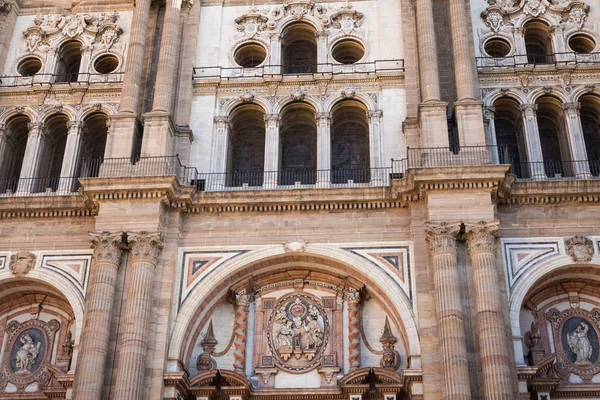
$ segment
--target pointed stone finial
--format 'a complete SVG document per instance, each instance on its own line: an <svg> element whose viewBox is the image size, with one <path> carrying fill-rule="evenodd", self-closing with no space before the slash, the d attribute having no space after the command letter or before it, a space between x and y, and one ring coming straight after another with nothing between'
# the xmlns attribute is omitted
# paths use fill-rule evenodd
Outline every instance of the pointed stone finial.
<svg viewBox="0 0 600 400"><path fill-rule="evenodd" d="M387 369L396 370L400 367L400 356L398 352L394 349L394 346L397 341L396 337L392 333L388 318L386 315L386 319L380 340L383 348L383 353L382 358L380 362L380 366Z"/></svg>
<svg viewBox="0 0 600 400"><path fill-rule="evenodd" d="M198 356L197 363L197 367L199 371L207 371L211 370L216 369L216 361L212 357L212 353L213 353L218 342L215 337L213 327L212 320L211 320L208 327L203 339L200 344L202 345L203 349L203 353Z"/></svg>

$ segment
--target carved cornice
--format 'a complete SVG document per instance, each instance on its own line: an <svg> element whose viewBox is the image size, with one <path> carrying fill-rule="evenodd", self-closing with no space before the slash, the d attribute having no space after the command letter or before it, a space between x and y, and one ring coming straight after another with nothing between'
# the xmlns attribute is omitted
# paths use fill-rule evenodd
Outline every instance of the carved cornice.
<svg viewBox="0 0 600 400"><path fill-rule="evenodd" d="M143 261L151 263L155 265L158 261L159 256L163 248L163 238L161 232L149 232L144 231L137 233L127 232L127 239L130 245L130 252L132 257L132 261Z"/></svg>
<svg viewBox="0 0 600 400"><path fill-rule="evenodd" d="M426 223L425 227L426 239L429 245L432 256L448 253L456 254L456 237L460 231L461 227L461 222L449 223L442 222L440 223Z"/></svg>
<svg viewBox="0 0 600 400"><path fill-rule="evenodd" d="M491 222L481 221L478 223L464 223L467 242L468 250L471 257L481 252L489 253L495 255L496 251L497 241L496 239L499 226L499 222L497 221Z"/></svg>
<svg viewBox="0 0 600 400"><path fill-rule="evenodd" d="M109 262L118 266L120 264L122 252L124 247L122 238L123 236L122 232L115 233L107 232L90 232L89 237L91 244L91 248L95 250L93 256L96 262Z"/></svg>

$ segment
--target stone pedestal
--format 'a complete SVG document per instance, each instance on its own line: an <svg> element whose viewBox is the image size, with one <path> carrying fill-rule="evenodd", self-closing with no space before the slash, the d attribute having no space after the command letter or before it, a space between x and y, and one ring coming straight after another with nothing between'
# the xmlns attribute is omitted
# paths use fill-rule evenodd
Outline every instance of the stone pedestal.
<svg viewBox="0 0 600 400"><path fill-rule="evenodd" d="M422 140L423 142L422 147L449 147L447 115L447 103L438 101L433 101L419 104L419 122L421 129Z"/></svg>

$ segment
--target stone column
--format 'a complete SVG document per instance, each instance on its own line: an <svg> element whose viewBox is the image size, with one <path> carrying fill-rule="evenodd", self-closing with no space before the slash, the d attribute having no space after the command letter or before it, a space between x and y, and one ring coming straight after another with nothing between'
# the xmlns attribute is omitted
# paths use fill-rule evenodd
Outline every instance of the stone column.
<svg viewBox="0 0 600 400"><path fill-rule="evenodd" d="M142 233L127 233L128 239L131 248L126 285L123 296L126 304L122 319L121 332L118 344L119 353L118 362L118 367L113 400L141 400L144 393L144 375L146 364L150 317L152 306L152 293L155 269L163 246L163 240L160 233L140 232Z"/></svg>
<svg viewBox="0 0 600 400"><path fill-rule="evenodd" d="M9 145L9 133L4 123L0 123L0 194L4 192L3 191L7 186L8 182L1 182L6 179L10 179L8 168L12 159L12 150Z"/></svg>
<svg viewBox="0 0 600 400"><path fill-rule="evenodd" d="M467 400L471 398L463 313L462 308L460 281L457 262L456 243L456 236L460 230L460 223L449 224L443 223L438 224L428 223L426 229L434 271L433 284L436 295L436 315L440 349L440 355L444 379L442 390L444 399L462 399Z"/></svg>
<svg viewBox="0 0 600 400"><path fill-rule="evenodd" d="M371 181L376 184L380 184L384 182L385 178L385 171L381 169L383 166L383 137L381 129L381 122L383 114L381 110L373 110L367 112L367 118L369 125L370 162L370 168L372 169L371 176Z"/></svg>
<svg viewBox="0 0 600 400"><path fill-rule="evenodd" d="M19 179L18 192L26 193L30 192L33 187L33 178L37 177L37 173L40 161L40 155L42 152L44 136L47 134L45 127L42 123L28 123L28 130L29 128L27 143Z"/></svg>
<svg viewBox="0 0 600 400"><path fill-rule="evenodd" d="M81 336L81 341L73 389L73 399L101 400L104 380L104 374L109 341L111 320L116 286L117 274L121 259L123 246L122 239L122 233L96 232L90 234L90 239L94 253L89 284L86 297L84 326Z"/></svg>
<svg viewBox="0 0 600 400"><path fill-rule="evenodd" d="M526 49L524 37L523 33L523 29L519 27L513 27L512 31L515 41L515 50L514 55L515 53L514 59L516 65L524 65L528 63L527 51Z"/></svg>
<svg viewBox="0 0 600 400"><path fill-rule="evenodd" d="M72 191L74 181L77 171L79 160L82 133L84 128L83 123L75 121L70 121L67 123L68 127L68 133L60 176L60 181L58 191L67 193Z"/></svg>
<svg viewBox="0 0 600 400"><path fill-rule="evenodd" d="M468 249L473 271L473 284L475 291L475 303L480 351L479 356L481 364L484 387L484 397L489 400L512 399L514 395L513 391L511 365L515 361L511 360L509 351L511 344L508 339L502 310L506 308L500 295L500 279L496 270L496 238L499 222L488 223L483 221L476 224L465 224Z"/></svg>
<svg viewBox="0 0 600 400"><path fill-rule="evenodd" d="M360 302L360 292L348 292L345 296L348 306L349 342L349 372L353 371L360 368L361 362L360 328L361 321L359 304Z"/></svg>
<svg viewBox="0 0 600 400"><path fill-rule="evenodd" d="M326 187L330 186L331 180L331 132L330 134L331 126L331 113L325 112L318 112L315 116L317 123L317 178L316 183L317 187Z"/></svg>
<svg viewBox="0 0 600 400"><path fill-rule="evenodd" d="M537 109L537 104L524 104L520 106L522 114L526 149L527 155L528 168L520 167L524 172L528 173L531 178L538 179L545 179L546 177L543 156L536 115Z"/></svg>
<svg viewBox="0 0 600 400"><path fill-rule="evenodd" d="M328 56L328 44L329 32L326 30L316 31L315 35L317 43L317 72L322 73L332 72L332 68L329 63Z"/></svg>
<svg viewBox="0 0 600 400"><path fill-rule="evenodd" d="M281 34L274 32L269 33L270 49L270 58L267 66L265 66L265 75L275 75L283 73L282 63L281 56L282 58L281 49Z"/></svg>
<svg viewBox="0 0 600 400"><path fill-rule="evenodd" d="M589 164L580 116L580 103L565 103L562 107L564 113L566 129L568 136L568 145L570 156L570 160L572 164L570 167L572 175L580 178L591 177Z"/></svg>
<svg viewBox="0 0 600 400"><path fill-rule="evenodd" d="M11 1L5 1L0 1L0 71L4 70L6 58L7 58L14 29L18 14L18 6Z"/></svg>
<svg viewBox="0 0 600 400"><path fill-rule="evenodd" d="M225 186L227 179L226 174L228 170L229 155L231 122L229 117L225 116L214 117L214 122L216 131L213 137L211 152L211 165L210 172L217 175L209 175L207 179L210 180L205 184L212 190L218 190Z"/></svg>
<svg viewBox="0 0 600 400"><path fill-rule="evenodd" d="M458 101L465 100L472 100L476 99L476 88L475 77L476 77L474 52L470 40L472 33L469 28L469 22L465 4L465 0L449 0L449 5L452 45L453 50L454 68Z"/></svg>
<svg viewBox="0 0 600 400"><path fill-rule="evenodd" d="M422 102L439 102L441 97L440 92L440 83L434 22L432 0L416 0L417 39L418 47L419 65Z"/></svg>
<svg viewBox="0 0 600 400"><path fill-rule="evenodd" d="M279 155L280 145L279 130L280 118L278 114L268 114L264 116L266 125L265 146L264 171L264 180L263 185L268 188L273 188L277 186L278 182L278 174L280 163L280 153Z"/></svg>
<svg viewBox="0 0 600 400"><path fill-rule="evenodd" d="M92 46L84 46L82 49L82 54L80 66L78 73L77 81L82 82L86 82L90 81L90 71L94 71L91 67L91 59L93 48Z"/></svg>
<svg viewBox="0 0 600 400"><path fill-rule="evenodd" d="M485 132L487 137L486 142L491 148L491 152L492 162L495 164L499 163L502 159L502 162L506 162L506 161L501 153L502 150L498 146L495 127L495 109L492 105L488 107L484 107L483 112L483 119Z"/></svg>
<svg viewBox="0 0 600 400"><path fill-rule="evenodd" d="M250 296L243 292L236 294L235 299L236 307L235 311L234 354L234 358L233 367L235 372L241 375L245 376L246 347L248 322L248 312L247 308L250 301Z"/></svg>

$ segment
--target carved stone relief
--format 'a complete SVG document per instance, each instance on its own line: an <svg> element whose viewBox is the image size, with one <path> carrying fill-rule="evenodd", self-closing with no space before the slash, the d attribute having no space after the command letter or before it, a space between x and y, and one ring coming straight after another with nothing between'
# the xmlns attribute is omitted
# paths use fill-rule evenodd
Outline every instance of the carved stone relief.
<svg viewBox="0 0 600 400"><path fill-rule="evenodd" d="M594 251L593 242L588 238L584 236L574 236L565 240L565 248L567 255L569 255L573 261L579 263L583 263L591 261Z"/></svg>
<svg viewBox="0 0 600 400"><path fill-rule="evenodd" d="M9 267L13 274L17 276L23 276L28 274L35 265L36 260L36 256L34 254L27 252L19 252L11 256Z"/></svg>

